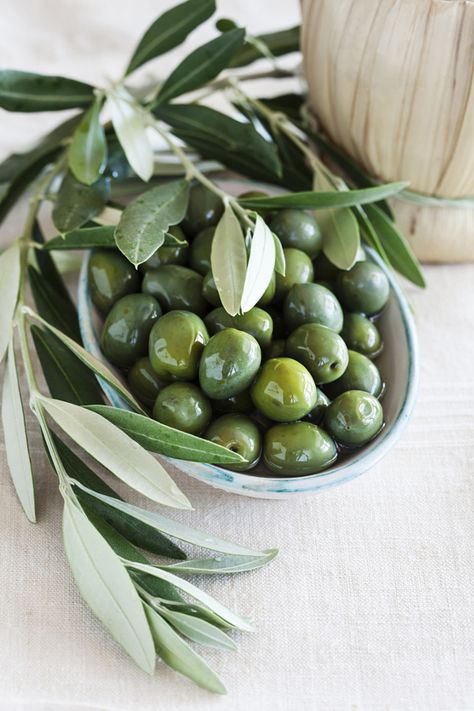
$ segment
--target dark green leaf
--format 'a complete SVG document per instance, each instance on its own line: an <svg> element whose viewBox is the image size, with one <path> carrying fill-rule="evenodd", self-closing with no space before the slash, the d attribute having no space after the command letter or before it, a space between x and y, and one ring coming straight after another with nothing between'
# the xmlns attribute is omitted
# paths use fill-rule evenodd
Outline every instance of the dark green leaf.
<svg viewBox="0 0 474 711"><path fill-rule="evenodd" d="M63 235L59 235L49 240L45 243L42 251L61 250L90 249L96 247L105 247L116 248L114 235L115 231L115 226L99 226L94 227L78 229L67 232Z"/></svg>
<svg viewBox="0 0 474 711"><path fill-rule="evenodd" d="M97 404L103 401L102 392L96 378L92 373L64 344L51 333L36 326L32 326L31 331L42 369L52 397L81 405Z"/></svg>
<svg viewBox="0 0 474 711"><path fill-rule="evenodd" d="M89 186L83 184L76 180L71 173L66 173L57 195L57 199L53 209L52 216L54 224L61 233L68 232L76 228L80 227L102 211L107 201L110 189L110 181L103 178Z"/></svg>
<svg viewBox="0 0 474 711"><path fill-rule="evenodd" d="M367 216L379 237L392 266L401 274L415 284L421 287L425 287L426 283L419 264L407 240L398 230L395 225L377 205L367 205L366 210Z"/></svg>
<svg viewBox="0 0 474 711"><path fill-rule="evenodd" d="M313 191L307 191L271 197L248 198L239 200L240 204L247 208L259 210L259 208L278 209L294 208L299 209L323 209L337 207L349 207L359 204L368 204L396 194L401 191L407 186L407 182L396 182L382 185L376 187L357 190L323 192Z"/></svg>
<svg viewBox="0 0 474 711"><path fill-rule="evenodd" d="M53 111L87 106L94 100L93 87L82 82L59 76L44 75L14 70L0 70L0 107L10 111L24 112Z"/></svg>
<svg viewBox="0 0 474 711"><path fill-rule="evenodd" d="M289 93L271 97L264 97L259 99L259 102L268 108L275 112L285 114L292 122L297 123L301 122L301 109L306 101L302 94Z"/></svg>
<svg viewBox="0 0 474 711"><path fill-rule="evenodd" d="M356 206L352 208L361 228L363 237L367 244L377 252L389 266L390 262L382 244L366 213L366 209L361 206Z"/></svg>
<svg viewBox="0 0 474 711"><path fill-rule="evenodd" d="M40 272L44 278L55 290L60 296L70 303L71 307L75 309L72 300L64 282L50 254L41 249L37 249L35 252L36 261ZM44 245L44 238L37 220L35 220L32 236L34 241L40 245Z"/></svg>
<svg viewBox="0 0 474 711"><path fill-rule="evenodd" d="M210 17L215 12L215 0L189 0L170 9L157 18L145 33L138 45L133 55L126 72L128 74L152 59L159 56L181 44L196 27Z"/></svg>
<svg viewBox="0 0 474 711"><path fill-rule="evenodd" d="M151 189L141 195L128 205L123 212L119 223L115 231L115 239L118 247L131 263L137 266L147 260L164 242L165 234L170 226L177 224L183 219L186 212L189 195L189 184L187 180L169 182Z"/></svg>
<svg viewBox="0 0 474 711"><path fill-rule="evenodd" d="M227 464L242 462L240 455L210 441L169 427L150 418L136 413L108 406L100 405L88 408L101 415L117 426L147 450L180 459L210 463Z"/></svg>
<svg viewBox="0 0 474 711"><path fill-rule="evenodd" d="M245 29L239 28L227 32L193 51L190 55L183 60L169 76L162 86L157 98L153 104L155 106L162 105L174 98L188 92L193 91L203 86L216 77L220 72L228 67L232 58L243 43L245 36Z"/></svg>
<svg viewBox="0 0 474 711"><path fill-rule="evenodd" d="M273 182L281 173L282 169L275 145L262 137L251 124L241 122L205 106L176 104L156 108L155 115L170 125L175 135L201 154L203 158L219 161L228 168L252 178Z"/></svg>
<svg viewBox="0 0 474 711"><path fill-rule="evenodd" d="M275 57L299 51L300 47L300 27L296 26L285 30L261 35L255 37L256 42L247 42L244 46L233 59L230 65L232 67L239 67L247 65L265 56L259 49L259 45L263 44L270 52Z"/></svg>
<svg viewBox="0 0 474 711"><path fill-rule="evenodd" d="M33 296L38 312L48 323L54 326L79 343L81 339L76 310L70 302L56 292L53 286L48 283L34 267L28 266L28 274Z"/></svg>
<svg viewBox="0 0 474 711"><path fill-rule="evenodd" d="M100 122L100 112L102 104L102 97L96 99L75 130L68 154L69 167L75 178L86 185L90 185L96 182L105 169L107 154L107 146L104 129Z"/></svg>

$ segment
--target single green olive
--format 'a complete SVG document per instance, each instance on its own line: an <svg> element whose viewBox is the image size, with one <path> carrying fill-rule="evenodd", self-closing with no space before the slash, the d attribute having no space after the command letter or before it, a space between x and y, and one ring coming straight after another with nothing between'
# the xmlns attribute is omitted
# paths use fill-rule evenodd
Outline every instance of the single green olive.
<svg viewBox="0 0 474 711"><path fill-rule="evenodd" d="M264 360L268 360L272 358L277 358L285 355L286 349L286 343L285 339L274 339L270 344L264 351Z"/></svg>
<svg viewBox="0 0 474 711"><path fill-rule="evenodd" d="M221 198L204 186L200 184L196 184L191 187L186 215L182 223L182 226L186 234L192 237L208 227L215 227L223 213L223 204Z"/></svg>
<svg viewBox="0 0 474 711"><path fill-rule="evenodd" d="M315 406L317 397L316 387L313 379L308 371L302 364L291 358L281 357L268 360L263 365L250 391L252 399L257 409L265 416L274 421L285 422L300 419L309 413Z"/></svg>
<svg viewBox="0 0 474 711"><path fill-rule="evenodd" d="M228 398L247 389L258 371L261 361L261 349L255 338L249 334L233 328L229 328L211 337L202 354L199 370L199 380L202 390L210 397L214 399L221 399Z"/></svg>
<svg viewBox="0 0 474 711"><path fill-rule="evenodd" d="M374 358L378 356L383 348L383 342L379 331L377 327L372 321L361 314L353 313L345 313L343 327L341 334L349 349L359 352L370 358Z"/></svg>
<svg viewBox="0 0 474 711"><path fill-rule="evenodd" d="M331 283L336 280L340 272L340 270L321 252L313 262L314 270L314 278L316 282L326 281Z"/></svg>
<svg viewBox="0 0 474 711"><path fill-rule="evenodd" d="M227 465L227 468L237 471L246 471L254 467L259 462L262 446L262 439L260 431L256 423L246 416L242 414L225 414L212 422L205 434L205 438L228 449L233 452L240 454L246 461L242 463L238 464Z"/></svg>
<svg viewBox="0 0 474 711"><path fill-rule="evenodd" d="M154 324L149 337L149 356L152 366L157 374L164 379L188 381L196 379L198 374L199 362L204 347L209 340L209 336L205 325L201 318L192 312L175 310L164 315Z"/></svg>
<svg viewBox="0 0 474 711"><path fill-rule="evenodd" d="M314 273L313 266L310 258L303 251L292 248L285 248L284 252L286 267L285 276L276 273L275 303L281 303L291 289L295 284L313 282Z"/></svg>
<svg viewBox="0 0 474 711"><path fill-rule="evenodd" d="M175 244L168 246L163 246L157 249L152 256L147 259L140 267L141 271L145 272L151 269L155 269L160 266L169 264L180 265L185 265L188 260L189 245L185 244ZM182 229L177 225L169 227L168 232L182 242L186 241L186 236Z"/></svg>
<svg viewBox="0 0 474 711"><path fill-rule="evenodd" d="M192 241L189 250L189 266L197 272L204 276L211 270L211 255L212 241L214 236L215 228L209 227L199 232Z"/></svg>
<svg viewBox="0 0 474 711"><path fill-rule="evenodd" d="M284 302L284 323L289 333L299 326L306 323L316 323L327 327L338 333L342 330L343 322L343 311L335 295L323 286L313 283L295 284L290 290Z"/></svg>
<svg viewBox="0 0 474 711"><path fill-rule="evenodd" d="M128 260L116 250L110 249L97 249L92 252L88 266L88 278L91 297L93 303L102 315L106 316L112 307L121 297L139 290L140 280L138 272Z"/></svg>
<svg viewBox="0 0 474 711"><path fill-rule="evenodd" d="M313 260L321 251L322 241L321 233L315 218L305 211L296 209L280 210L270 223L270 228L278 237L284 247L290 247L298 249L304 252Z"/></svg>
<svg viewBox="0 0 474 711"><path fill-rule="evenodd" d="M362 313L369 316L374 315L381 311L388 301L390 290L389 282L385 274L379 266L369 261L359 261L348 271L341 272L338 278L338 293L342 303L348 311Z"/></svg>
<svg viewBox="0 0 474 711"><path fill-rule="evenodd" d="M348 351L343 339L336 333L327 327L312 323L300 326L287 338L286 349L288 355L304 364L311 374L317 384L329 383L338 378L344 373L348 364Z"/></svg>
<svg viewBox="0 0 474 711"><path fill-rule="evenodd" d="M271 279L264 293L260 299L257 304L258 307L264 307L269 305L272 301L275 295L276 285L276 275L274 271L271 278Z"/></svg>
<svg viewBox="0 0 474 711"><path fill-rule="evenodd" d="M337 450L334 442L328 434L321 428L309 422L294 422L275 425L265 433L263 456L265 464L272 472L281 476L299 476L316 473L326 468L337 459Z"/></svg>
<svg viewBox="0 0 474 711"><path fill-rule="evenodd" d="M335 439L342 444L349 447L361 446L374 438L383 426L383 409L378 399L365 391L353 390L342 393L328 407L325 417L325 426Z"/></svg>
<svg viewBox="0 0 474 711"><path fill-rule="evenodd" d="M161 314L161 307L155 298L146 294L131 294L123 297L114 304L105 321L101 337L101 347L104 354L109 361L117 366L125 368L132 366L137 359L147 354L148 348L148 338L153 325Z"/></svg>
<svg viewBox="0 0 474 711"><path fill-rule="evenodd" d="M347 368L340 378L329 384L326 389L329 395L332 399L346 391L353 390L358 390L368 392L376 397L380 396L383 388L382 378L377 367L369 358L358 352L350 350L348 352L349 358Z"/></svg>
<svg viewBox="0 0 474 711"><path fill-rule="evenodd" d="M212 335L227 328L233 328L233 317L229 315L221 305L208 313L204 319L208 332Z"/></svg>
<svg viewBox="0 0 474 711"><path fill-rule="evenodd" d="M202 276L196 272L186 267L178 265L165 265L149 271L145 275L142 286L142 291L155 297L159 302L163 311L180 310L191 311L201 316L207 312L208 306L202 295Z"/></svg>
<svg viewBox="0 0 474 711"><path fill-rule="evenodd" d="M209 271L203 278L202 285L202 295L205 300L210 304L215 307L221 306L221 300L215 282L212 272L213 271Z"/></svg>
<svg viewBox="0 0 474 711"><path fill-rule="evenodd" d="M324 418L327 409L330 403L330 400L326 394L319 388L317 388L317 398L315 406L305 419L313 424L318 425L321 423Z"/></svg>
<svg viewBox="0 0 474 711"><path fill-rule="evenodd" d="M254 411L254 407L252 399L251 399L249 390L245 390L234 395L224 399L216 400L212 400L213 408L217 411L223 413L236 413L249 414Z"/></svg>
<svg viewBox="0 0 474 711"><path fill-rule="evenodd" d="M161 380L152 367L150 360L146 357L142 357L136 361L128 372L127 379L130 388L139 400L149 407L152 407L160 390L166 383Z"/></svg>
<svg viewBox="0 0 474 711"><path fill-rule="evenodd" d="M272 318L269 313L258 307L254 307L244 314L238 314L232 318L233 323L233 327L250 334L257 340L262 349L270 345L273 333L273 323Z"/></svg>
<svg viewBox="0 0 474 711"><path fill-rule="evenodd" d="M170 427L195 435L200 435L207 429L212 417L212 408L209 400L196 384L181 382L176 382L168 385L161 390L157 396L153 410L153 417L158 421Z"/></svg>

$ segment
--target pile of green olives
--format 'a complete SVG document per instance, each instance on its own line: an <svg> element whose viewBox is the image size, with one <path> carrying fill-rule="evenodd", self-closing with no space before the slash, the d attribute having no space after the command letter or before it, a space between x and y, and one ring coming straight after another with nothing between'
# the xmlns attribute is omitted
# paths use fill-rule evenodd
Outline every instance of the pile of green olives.
<svg viewBox="0 0 474 711"><path fill-rule="evenodd" d="M104 319L101 340L102 351L109 362L125 372L130 389L159 423L211 440L241 455L245 461L231 468L247 472L270 476L301 476L322 471L351 449L365 445L381 431L385 419L380 401L385 386L375 360L384 347L377 321L389 298L389 283L383 270L362 256L349 271L339 271L322 253L321 235L316 219L304 210L285 209L264 217L282 243L286 261L286 276L275 274L259 303L247 313L231 317L222 306L211 271L211 250L214 231L223 211L221 199L200 185L192 187L187 214L181 224L169 229L179 240L175 246L162 246L137 270L115 249L95 249L90 256L88 276L92 301Z"/></svg>

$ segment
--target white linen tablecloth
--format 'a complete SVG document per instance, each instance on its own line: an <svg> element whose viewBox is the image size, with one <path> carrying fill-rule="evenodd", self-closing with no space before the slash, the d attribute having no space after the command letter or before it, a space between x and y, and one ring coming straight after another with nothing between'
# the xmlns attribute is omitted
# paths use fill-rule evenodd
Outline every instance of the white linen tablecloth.
<svg viewBox="0 0 474 711"><path fill-rule="evenodd" d="M224 579L203 581L206 588L256 622L258 633L238 636L238 653L204 652L230 690L228 697L214 697L160 664L153 679L136 669L81 601L64 556L61 537L60 502L55 479L43 454L35 421L29 418L37 487L39 521L36 526L27 523L16 500L6 466L3 443L0 448L0 588L2 596L0 630L0 709L7 711L151 711L155 709L206 711L466 711L474 710L473 493L474 442L474 265L427 268L428 290L408 289L418 323L421 352L421 383L416 413L402 441L379 466L356 481L309 498L275 501L252 500L215 491L176 472L176 480L193 502L196 512L182 516L191 524L252 545L280 547L280 556L264 570ZM65 74L95 81L118 75L141 30L170 2L93 0L16 0L2 6L2 65ZM254 31L286 26L297 19L297 3L234 1L220 2L221 16L244 17ZM55 116L1 114L0 142L2 156L28 142L58 120ZM20 229L18 220L11 220L1 236L3 241ZM188 48L206 36L204 29L189 42Z"/></svg>

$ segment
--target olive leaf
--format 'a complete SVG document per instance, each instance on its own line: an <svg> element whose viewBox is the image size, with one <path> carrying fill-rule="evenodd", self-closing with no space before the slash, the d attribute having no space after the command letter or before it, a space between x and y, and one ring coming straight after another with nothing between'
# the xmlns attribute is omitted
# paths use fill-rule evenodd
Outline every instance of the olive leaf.
<svg viewBox="0 0 474 711"><path fill-rule="evenodd" d="M214 280L223 306L230 315L235 316L239 311L245 282L247 267L247 254L241 226L231 206L226 204L223 214L216 228L212 242L211 255L211 264Z"/></svg>
<svg viewBox="0 0 474 711"><path fill-rule="evenodd" d="M21 504L30 522L36 522L33 478L22 402L14 353L13 340L11 340L8 349L8 354L3 386L2 405L2 418L6 455L11 477Z"/></svg>
<svg viewBox="0 0 474 711"><path fill-rule="evenodd" d="M147 673L152 674L155 666L155 653L153 640L141 601L127 572L117 556L80 509L66 497L64 505L63 531L65 551L74 577L82 596L95 614L137 664Z"/></svg>
<svg viewBox="0 0 474 711"><path fill-rule="evenodd" d="M158 106L154 111L156 116L170 125L175 135L197 151L204 158L218 161L228 168L254 179L272 182L282 173L282 168L274 142L269 141L257 132L252 124L239 121L206 106L191 104L174 104L165 106Z"/></svg>
<svg viewBox="0 0 474 711"><path fill-rule="evenodd" d="M245 66L263 57L264 55L259 47L263 46L275 57L299 51L300 31L300 27L297 26L276 32L259 35L255 37L253 42L247 41L243 47L238 51L231 61L229 66L233 68Z"/></svg>
<svg viewBox="0 0 474 711"><path fill-rule="evenodd" d="M289 93L269 97L262 97L258 99L259 102L271 110L276 113L282 113L292 121L292 122L297 124L301 122L301 109L303 108L305 101L303 94Z"/></svg>
<svg viewBox="0 0 474 711"><path fill-rule="evenodd" d="M148 181L153 174L154 164L154 158L153 149L147 134L147 115L143 108L137 103L132 95L123 87L117 86L107 94L107 103L109 108L114 129L130 165L136 174L144 181Z"/></svg>
<svg viewBox="0 0 474 711"><path fill-rule="evenodd" d="M359 223L359 227L361 228L361 233L366 243L378 253L387 264L390 264L387 254L372 224L367 216L367 206L362 207L358 205L353 208L354 214Z"/></svg>
<svg viewBox="0 0 474 711"><path fill-rule="evenodd" d="M57 194L52 213L52 217L55 227L62 233L78 228L100 213L107 201L110 189L110 183L108 179L102 178L91 185L85 185L76 180L71 173L66 173Z"/></svg>
<svg viewBox="0 0 474 711"><path fill-rule="evenodd" d="M96 227L87 227L67 232L63 235L59 235L49 240L44 244L43 251L64 250L89 249L97 247L108 248L115 247L115 226L100 226Z"/></svg>
<svg viewBox="0 0 474 711"><path fill-rule="evenodd" d="M221 556L217 558L197 559L191 559L178 563L170 565L158 565L161 569L180 574L207 575L236 573L253 570L262 567L272 560L279 552L275 549L267 551L265 556Z"/></svg>
<svg viewBox="0 0 474 711"><path fill-rule="evenodd" d="M279 238L273 232L273 236L275 245L275 270L279 275L285 276L286 270L286 262L282 244Z"/></svg>
<svg viewBox="0 0 474 711"><path fill-rule="evenodd" d="M347 208L324 211L320 219L318 214L318 223L320 227L323 239L323 252L330 262L331 262L340 269L347 270L351 268L356 260L360 245L360 235L358 223L352 211Z"/></svg>
<svg viewBox="0 0 474 711"><path fill-rule="evenodd" d="M205 620L182 612L171 610L161 605L155 609L164 618L180 633L192 641L203 645L219 649L225 649L236 650L237 646L229 636L219 628Z"/></svg>
<svg viewBox="0 0 474 711"><path fill-rule="evenodd" d="M118 427L147 450L180 459L219 464L229 464L242 462L243 458L239 454L208 440L170 427L148 417L118 408L102 405L95 405L88 408L107 419Z"/></svg>
<svg viewBox="0 0 474 711"><path fill-rule="evenodd" d="M144 193L128 205L123 212L115 232L115 239L118 247L125 256L136 266L147 260L163 243L169 227L178 223L182 220L186 212L189 196L189 183L185 180L181 180L163 184Z"/></svg>
<svg viewBox="0 0 474 711"><path fill-rule="evenodd" d="M20 282L20 251L18 243L16 242L0 255L0 333L0 362L2 361L9 343L13 319L17 301Z"/></svg>
<svg viewBox="0 0 474 711"><path fill-rule="evenodd" d="M152 107L164 104L177 96L196 90L213 79L224 69L228 67L231 60L235 53L243 44L245 36L245 29L237 28L226 33L214 39L199 47L184 59L169 76L161 87L157 99L153 102Z"/></svg>
<svg viewBox="0 0 474 711"><path fill-rule="evenodd" d="M99 462L132 488L157 502L171 507L188 509L192 507L188 500L157 460L121 430L99 415L78 405L44 397L38 396L42 406L58 425L80 446Z"/></svg>
<svg viewBox="0 0 474 711"><path fill-rule="evenodd" d="M171 50L184 42L189 33L213 14L215 10L215 0L189 0L170 9L157 18L144 34L135 51L126 70L127 75L145 63Z"/></svg>
<svg viewBox="0 0 474 711"><path fill-rule="evenodd" d="M75 178L86 185L90 185L96 182L104 171L107 158L107 144L104 129L100 121L100 113L103 100L102 96L98 96L75 130L68 152L69 167Z"/></svg>
<svg viewBox="0 0 474 711"><path fill-rule="evenodd" d="M39 314L51 325L57 328L63 333L76 341L80 341L80 333L76 309L70 300L56 292L54 288L31 264L28 268L28 275L34 301Z"/></svg>
<svg viewBox="0 0 474 711"><path fill-rule="evenodd" d="M274 271L276 254L275 251L275 241L272 233L261 217L257 213L256 218L255 227L252 238L249 258L242 295L241 304L242 314L253 308L263 295L272 277Z"/></svg>
<svg viewBox="0 0 474 711"><path fill-rule="evenodd" d="M152 607L144 602L144 607L153 637L157 654L168 666L193 680L199 686L215 693L225 694L227 690L219 678L206 663L173 629Z"/></svg>
<svg viewBox="0 0 474 711"><path fill-rule="evenodd" d="M35 250L34 255L40 274L44 279L56 292L63 299L68 302L69 306L74 312L74 317L76 313L74 304L59 271L58 267L51 255L42 249L45 243L43 234L40 226L38 220L35 220L33 227L32 234L33 241L42 247Z"/></svg>
<svg viewBox="0 0 474 711"><path fill-rule="evenodd" d="M159 600L160 610L164 607L168 610L175 611L209 622L213 626L223 630L230 630L235 628L226 621L204 606L194 602L190 603L186 602L182 599L179 601L167 599L161 596ZM147 583L152 581L164 583L164 581L160 581L156 578L149 576L146 579ZM133 574L134 576L146 574L135 572Z"/></svg>
<svg viewBox="0 0 474 711"><path fill-rule="evenodd" d="M23 112L52 111L81 107L86 107L94 100L93 87L83 82L59 76L44 75L21 71L4 69L0 71L0 107L10 111Z"/></svg>

